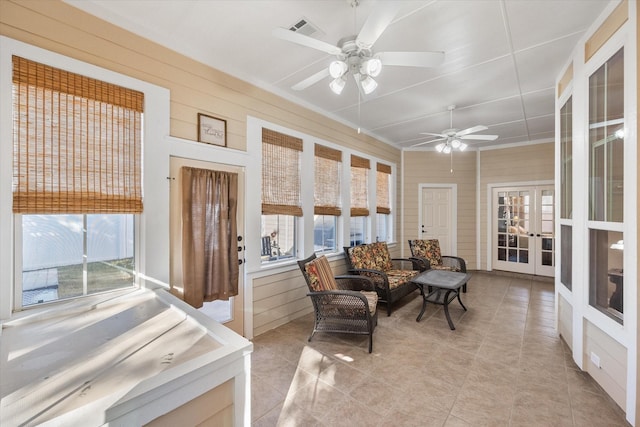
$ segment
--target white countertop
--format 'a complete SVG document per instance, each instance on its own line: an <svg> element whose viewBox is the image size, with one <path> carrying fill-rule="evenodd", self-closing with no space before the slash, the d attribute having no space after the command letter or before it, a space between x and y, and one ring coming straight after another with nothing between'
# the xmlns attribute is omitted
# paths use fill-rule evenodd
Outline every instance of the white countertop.
<svg viewBox="0 0 640 427"><path fill-rule="evenodd" d="M133 289L75 300L29 313L22 313L20 317L4 323L0 337L0 424L4 426L49 424L59 425L79 422L83 425L101 425L136 408L139 397L165 389L162 393L170 392L170 382L179 381L189 373L207 366L212 367L232 356L241 357L251 351L251 343L193 309L163 290Z"/></svg>

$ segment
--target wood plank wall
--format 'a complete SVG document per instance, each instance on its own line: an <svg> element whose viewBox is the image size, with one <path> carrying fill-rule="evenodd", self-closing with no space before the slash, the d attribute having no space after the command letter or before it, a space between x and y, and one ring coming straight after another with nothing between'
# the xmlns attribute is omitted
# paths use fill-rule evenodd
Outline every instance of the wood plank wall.
<svg viewBox="0 0 640 427"><path fill-rule="evenodd" d="M401 243L405 246L405 255L409 254L407 239L421 238L418 234L420 218L419 193L419 184L457 184L457 255L462 257L466 260L468 269L472 270L477 269L476 258L476 153L471 151L467 152L455 152L452 158L448 155L434 151L411 151L405 153L404 160L405 164L404 205L404 239ZM451 160L453 160L453 173L451 173Z"/></svg>
<svg viewBox="0 0 640 427"><path fill-rule="evenodd" d="M228 147L246 151L246 135L248 115L325 140L396 165L398 177L401 173L400 151L394 147L364 134L358 134L355 130L220 71L212 68L90 15L58 0L1 0L0 5L0 34L27 43L170 89L170 134L175 137L190 140L197 140L197 112L205 113L227 120ZM254 325L256 334L310 311L312 306L306 295L306 286L296 266L289 271L262 277L250 286L255 286L254 305L256 310ZM399 225L400 199L398 195L395 210ZM397 194L401 180L397 179ZM260 197L252 193L246 197ZM400 230L396 224L396 236ZM341 268L338 261L335 268ZM220 159L201 159L216 161Z"/></svg>

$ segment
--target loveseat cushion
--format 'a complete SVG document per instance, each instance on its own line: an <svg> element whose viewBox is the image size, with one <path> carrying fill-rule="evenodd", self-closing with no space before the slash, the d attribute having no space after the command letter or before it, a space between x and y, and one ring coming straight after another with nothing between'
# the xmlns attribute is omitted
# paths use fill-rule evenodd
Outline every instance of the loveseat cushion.
<svg viewBox="0 0 640 427"><path fill-rule="evenodd" d="M462 271L461 268L452 266L440 265L432 265L431 268L435 270L443 270L447 271L460 272Z"/></svg>
<svg viewBox="0 0 640 427"><path fill-rule="evenodd" d="M354 268L359 269L372 269L386 272L387 270L391 269L393 265L389 253L388 248L385 242L378 242L374 243L364 244L349 248L349 257Z"/></svg>
<svg viewBox="0 0 640 427"><path fill-rule="evenodd" d="M336 290L338 287L326 256L323 255L305 264L305 271L309 277L309 285L312 291Z"/></svg>

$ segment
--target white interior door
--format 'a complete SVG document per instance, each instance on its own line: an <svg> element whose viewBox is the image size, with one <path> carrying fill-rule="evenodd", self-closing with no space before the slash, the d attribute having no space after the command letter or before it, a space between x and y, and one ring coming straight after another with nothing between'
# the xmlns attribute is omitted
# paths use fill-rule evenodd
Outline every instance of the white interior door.
<svg viewBox="0 0 640 427"><path fill-rule="evenodd" d="M529 187L493 188L492 216L493 265L496 269L522 273L549 276L554 276L554 251L555 247L554 228L554 199L552 186L533 186Z"/></svg>
<svg viewBox="0 0 640 427"><path fill-rule="evenodd" d="M239 239L243 239L244 227L244 168L190 159L171 157L170 170L171 183L170 200L170 270L171 292L182 298L183 283L182 266L182 251L181 194L180 167L186 166L219 171L238 173L237 224ZM233 330L237 333L244 336L243 308L244 294L244 262L239 265L238 284L238 295L230 298L228 301L220 300L205 303L199 310ZM244 248L244 240L239 240L238 245L241 250L238 256L239 260L243 260Z"/></svg>
<svg viewBox="0 0 640 427"><path fill-rule="evenodd" d="M440 246L442 255L454 255L455 245L453 239L453 228L452 224L453 218L453 191L451 188L431 187L423 187L421 190L421 217L420 228L418 234L420 239L438 239Z"/></svg>

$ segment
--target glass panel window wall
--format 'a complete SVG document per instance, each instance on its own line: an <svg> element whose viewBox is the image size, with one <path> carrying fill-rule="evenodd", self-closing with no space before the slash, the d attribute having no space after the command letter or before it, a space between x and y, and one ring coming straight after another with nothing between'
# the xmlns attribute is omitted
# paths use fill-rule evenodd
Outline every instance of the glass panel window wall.
<svg viewBox="0 0 640 427"><path fill-rule="evenodd" d="M573 169L572 158L572 98L570 97L561 109L560 114L560 131L561 181L561 206L560 217L566 219L572 219L572 173Z"/></svg>
<svg viewBox="0 0 640 427"><path fill-rule="evenodd" d="M624 125L624 79L623 70L624 62L623 49L621 49L589 77L589 216L590 221L623 222L623 206L624 166L623 168L625 130Z"/></svg>

